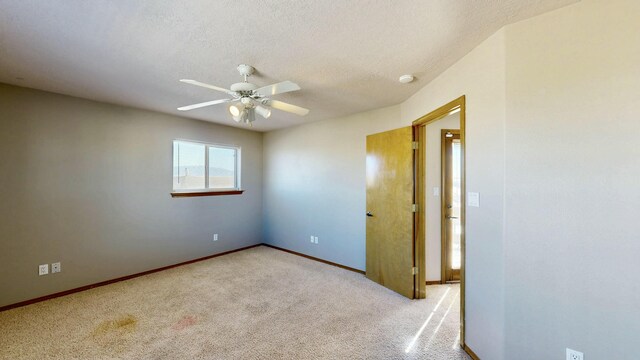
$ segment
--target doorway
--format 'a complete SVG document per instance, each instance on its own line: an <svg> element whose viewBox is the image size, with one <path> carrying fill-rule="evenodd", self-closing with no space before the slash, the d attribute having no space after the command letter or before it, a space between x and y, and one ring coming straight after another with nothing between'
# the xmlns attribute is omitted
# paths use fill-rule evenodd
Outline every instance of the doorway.
<svg viewBox="0 0 640 360"><path fill-rule="evenodd" d="M465 151L465 97L461 96L413 122L413 135L416 151L414 159L414 201L419 209L414 215L414 231L415 263L420 264L416 278L416 298L425 298L427 289L428 250L426 241L429 233L434 227L427 222L427 214L435 211L439 213L435 220L438 224L437 232L428 238L436 241L441 249L435 255L431 250L429 258L437 258L439 263L437 283L460 279L460 346L465 348ZM459 118L459 129L443 126L444 131L437 130L436 138L442 147L435 150L438 160L437 168L441 179L438 179L439 189L427 185L428 176L433 175L428 159L434 152L427 152L428 145L427 126L454 114ZM450 151L449 159L445 159L447 151ZM452 136L446 137L449 131ZM433 279L432 271L429 277ZM451 182L447 187L446 181ZM447 166L447 161L452 164ZM433 205L438 210L433 210Z"/></svg>
<svg viewBox="0 0 640 360"><path fill-rule="evenodd" d="M428 204L439 203L438 212L458 220L452 223L450 234L457 234L459 240L452 239L450 254L458 254L451 258L451 268L455 270L460 283L460 328L459 345L467 351L465 344L465 113L465 97L461 96L413 122L412 126L367 136L366 176L367 210L365 215L367 219L366 254L366 277L409 298L426 299L426 248ZM451 175L451 181L457 187L449 186L453 195L447 204L451 204L451 211L443 212L441 202L427 201L426 175L427 171L427 126L455 113L458 118L459 129L457 138L451 140L451 153L460 154L452 157L451 164L456 163L459 170ZM441 134L439 130L437 136L439 143ZM443 238L437 235L438 244ZM441 153L437 151L439 162ZM438 221L443 221L439 214Z"/></svg>
<svg viewBox="0 0 640 360"><path fill-rule="evenodd" d="M442 179L441 184L442 188L441 229L441 268L442 283L460 281L461 251L461 241L462 225L460 219L461 207L461 152L460 131L457 129L441 129L441 169Z"/></svg>

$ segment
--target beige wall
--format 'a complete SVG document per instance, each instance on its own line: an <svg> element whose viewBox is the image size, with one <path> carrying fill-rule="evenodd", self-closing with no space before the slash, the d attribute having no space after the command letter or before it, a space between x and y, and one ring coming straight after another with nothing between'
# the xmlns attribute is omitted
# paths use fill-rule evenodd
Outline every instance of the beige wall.
<svg viewBox="0 0 640 360"><path fill-rule="evenodd" d="M459 113L455 113L435 122L431 123L426 126L426 151L427 155L425 160L426 178L425 198L426 202L426 237L425 241L426 261L426 281L441 281L441 244L442 240L441 227L442 188L441 169L441 129L460 129L460 118ZM438 196L434 195L434 187L438 187L439 191Z"/></svg>
<svg viewBox="0 0 640 360"><path fill-rule="evenodd" d="M198 121L0 84L0 179L0 306L253 244L261 242L262 216L262 134ZM172 178L172 141L176 138L242 146L242 186L246 191L243 195L193 198L171 198ZM38 265L62 261L62 273L38 276ZM212 241L214 232L220 234L217 243Z"/></svg>
<svg viewBox="0 0 640 360"><path fill-rule="evenodd" d="M508 27L506 35L507 46L506 213L507 257L506 270L506 354L526 354L526 359L561 359L567 347L583 351L586 359L637 359L640 328L640 283L636 277L640 272L640 238L637 221L640 216L640 62L640 2L636 0L618 0L606 1L586 0L579 3Z"/></svg>
<svg viewBox="0 0 640 360"><path fill-rule="evenodd" d="M500 30L401 105L401 115L404 123L408 123L462 95L466 95L466 154L466 191L480 193L480 208L466 207L466 337L468 345L483 359L503 359L504 332L504 169L505 75L505 46L504 30Z"/></svg>

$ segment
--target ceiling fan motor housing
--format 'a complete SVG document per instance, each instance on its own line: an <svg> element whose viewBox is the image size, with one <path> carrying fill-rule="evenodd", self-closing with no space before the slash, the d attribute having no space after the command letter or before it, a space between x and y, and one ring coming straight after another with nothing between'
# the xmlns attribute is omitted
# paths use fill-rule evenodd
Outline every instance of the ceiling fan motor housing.
<svg viewBox="0 0 640 360"><path fill-rule="evenodd" d="M251 95L252 91L257 89L258 87L254 84L247 82L238 82L240 83L235 83L230 86L230 90L237 92L243 95L245 95L242 93L247 93L247 95Z"/></svg>

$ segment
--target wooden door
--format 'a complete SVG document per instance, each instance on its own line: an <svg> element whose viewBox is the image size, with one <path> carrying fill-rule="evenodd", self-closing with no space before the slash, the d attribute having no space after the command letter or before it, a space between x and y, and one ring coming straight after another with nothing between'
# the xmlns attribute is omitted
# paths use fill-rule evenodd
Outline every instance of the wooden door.
<svg viewBox="0 0 640 360"><path fill-rule="evenodd" d="M367 206L366 243L366 277L409 298L414 298L413 209L413 168L412 127L406 127L390 131L367 136L366 151L366 202Z"/></svg>
<svg viewBox="0 0 640 360"><path fill-rule="evenodd" d="M461 255L461 235L462 231L461 216L461 151L460 134L459 130L452 130L442 129L442 177L443 201L441 214L442 218L441 222L442 226L442 259L444 271L443 273L444 281L460 281Z"/></svg>

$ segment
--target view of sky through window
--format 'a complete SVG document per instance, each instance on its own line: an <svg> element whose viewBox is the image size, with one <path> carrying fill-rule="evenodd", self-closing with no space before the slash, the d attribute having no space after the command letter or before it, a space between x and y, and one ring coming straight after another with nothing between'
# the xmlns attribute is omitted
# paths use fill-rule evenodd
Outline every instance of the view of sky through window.
<svg viewBox="0 0 640 360"><path fill-rule="evenodd" d="M237 170L236 166L237 156L237 149L229 147L220 147L216 146L184 141L174 141L173 148L173 190L183 190L206 189L208 180L208 189L224 188L227 189L237 187ZM206 153L208 148L208 163L209 178L205 179L206 174L205 169L207 165Z"/></svg>

